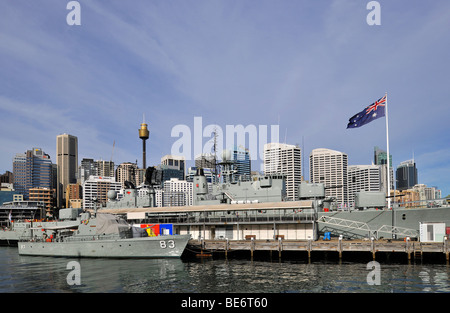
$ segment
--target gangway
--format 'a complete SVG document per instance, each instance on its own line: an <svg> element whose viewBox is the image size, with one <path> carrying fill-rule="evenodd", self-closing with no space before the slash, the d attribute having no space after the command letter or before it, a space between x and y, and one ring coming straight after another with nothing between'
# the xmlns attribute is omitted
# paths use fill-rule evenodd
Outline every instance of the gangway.
<svg viewBox="0 0 450 313"><path fill-rule="evenodd" d="M333 226L337 226L347 228L353 230L367 231L369 237L373 236L376 239L378 239L379 233L388 233L388 234L405 236L414 237L418 237L418 231L413 229L406 228L387 225L383 225L377 228L370 227L367 223L328 216L321 216L316 222L322 223Z"/></svg>

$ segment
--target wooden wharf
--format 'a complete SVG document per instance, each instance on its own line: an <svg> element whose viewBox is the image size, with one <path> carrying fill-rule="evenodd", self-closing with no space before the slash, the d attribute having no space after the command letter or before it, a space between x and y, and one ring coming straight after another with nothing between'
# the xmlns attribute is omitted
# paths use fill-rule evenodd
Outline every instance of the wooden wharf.
<svg viewBox="0 0 450 313"><path fill-rule="evenodd" d="M420 259L426 254L435 253L445 255L445 259L448 263L450 249L448 240L441 242L425 242L406 240L407 241L395 240L344 240L334 239L325 241L319 240L315 241L311 240L285 240L281 237L276 240L256 240L252 237L245 240L190 240L188 246L196 251L200 254L207 253L207 255L217 252L225 253L226 258L229 252L242 251L249 251L249 256L253 258L254 252L259 251L264 251L277 252L280 259L283 251L298 252L307 252L309 259L314 252L335 252L341 260L343 253L349 252L357 252L370 253L374 261L378 253L402 253L406 254L408 260L415 259Z"/></svg>

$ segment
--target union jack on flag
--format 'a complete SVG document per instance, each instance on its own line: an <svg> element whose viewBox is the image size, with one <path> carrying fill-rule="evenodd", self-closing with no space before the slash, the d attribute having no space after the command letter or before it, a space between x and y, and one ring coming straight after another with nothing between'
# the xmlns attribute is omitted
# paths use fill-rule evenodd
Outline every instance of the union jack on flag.
<svg viewBox="0 0 450 313"><path fill-rule="evenodd" d="M350 118L348 123L347 128L356 128L364 125L378 118L385 116L386 95L385 95L367 107L362 111L356 114Z"/></svg>

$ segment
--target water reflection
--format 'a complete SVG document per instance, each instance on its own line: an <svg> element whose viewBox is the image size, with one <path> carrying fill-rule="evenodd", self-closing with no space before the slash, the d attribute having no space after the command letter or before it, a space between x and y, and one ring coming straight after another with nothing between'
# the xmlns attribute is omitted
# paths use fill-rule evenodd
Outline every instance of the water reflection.
<svg viewBox="0 0 450 313"><path fill-rule="evenodd" d="M18 256L16 248L2 248L0 250L0 292L79 292L88 293L92 292L109 293L119 292L130 293L183 293L200 292L229 293L240 292L261 293L332 292L338 293L359 292L450 292L449 266L439 264L381 264L381 285L368 285L367 280L368 271L365 263L337 262L315 262L285 261L279 262L240 260L206 260L150 259L127 260L117 259L82 259ZM75 261L80 263L81 285L69 286L66 279L70 271L66 268L69 261Z"/></svg>

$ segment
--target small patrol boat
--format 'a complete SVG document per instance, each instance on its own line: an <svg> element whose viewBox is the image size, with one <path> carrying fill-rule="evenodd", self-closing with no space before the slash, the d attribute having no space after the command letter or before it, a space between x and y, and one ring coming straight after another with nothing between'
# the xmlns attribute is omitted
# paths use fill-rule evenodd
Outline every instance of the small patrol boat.
<svg viewBox="0 0 450 313"><path fill-rule="evenodd" d="M52 256L65 257L88 257L111 258L179 258L185 249L191 235L170 235L148 236L146 229L133 226L120 217L110 214L99 213L95 211L94 216L89 212L81 213L77 220L77 224L32 229L30 236L20 238L18 245L18 251L20 255Z"/></svg>

